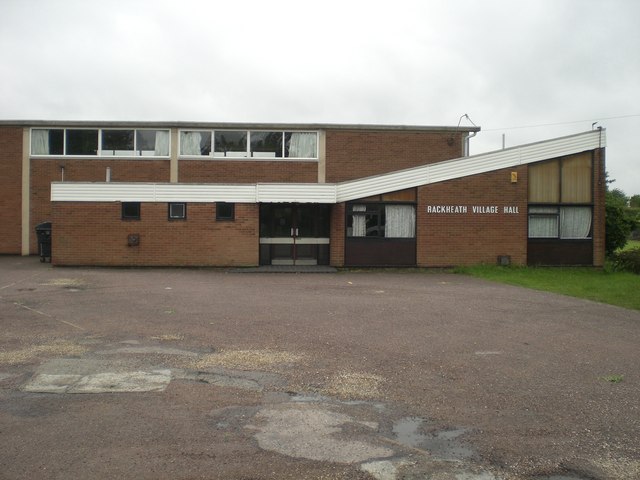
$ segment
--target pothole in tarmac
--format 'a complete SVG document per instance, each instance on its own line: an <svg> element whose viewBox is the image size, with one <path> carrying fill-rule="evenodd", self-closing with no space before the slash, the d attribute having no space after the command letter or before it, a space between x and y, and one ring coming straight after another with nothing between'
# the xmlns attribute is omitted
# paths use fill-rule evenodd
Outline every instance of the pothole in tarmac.
<svg viewBox="0 0 640 480"><path fill-rule="evenodd" d="M465 428L458 428L439 430L434 430L434 425L431 426L432 433L422 433L424 429L429 428L430 424L422 418L414 417L405 417L395 422L392 430L398 442L407 446L420 448L429 452L434 456L444 460L454 461L468 459L473 455L472 449L460 442L458 437L470 431Z"/></svg>
<svg viewBox="0 0 640 480"><path fill-rule="evenodd" d="M462 428L436 430L436 425L418 417L405 417L390 423L388 418L394 414L381 404L369 402L348 402L325 396L291 394L287 400L279 397L271 404L263 404L250 418L246 418L243 428L251 431L260 448L291 457L326 462L359 465L360 469L378 480L395 480L399 478L436 478L462 480L497 480L493 474L475 466L471 461L473 450L458 438L470 430ZM219 417L215 425L225 425L229 421Z"/></svg>

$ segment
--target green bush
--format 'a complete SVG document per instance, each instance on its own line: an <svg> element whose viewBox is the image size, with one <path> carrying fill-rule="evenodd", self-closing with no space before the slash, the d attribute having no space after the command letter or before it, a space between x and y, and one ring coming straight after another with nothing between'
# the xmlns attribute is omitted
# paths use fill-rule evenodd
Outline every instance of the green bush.
<svg viewBox="0 0 640 480"><path fill-rule="evenodd" d="M612 256L615 251L624 247L631 233L636 226L636 221L634 217L626 206L626 198L620 190L606 191L605 214L605 251L608 256Z"/></svg>
<svg viewBox="0 0 640 480"><path fill-rule="evenodd" d="M628 271L636 274L640 274L640 248L637 248L629 250L614 253L611 257L613 268L618 271Z"/></svg>

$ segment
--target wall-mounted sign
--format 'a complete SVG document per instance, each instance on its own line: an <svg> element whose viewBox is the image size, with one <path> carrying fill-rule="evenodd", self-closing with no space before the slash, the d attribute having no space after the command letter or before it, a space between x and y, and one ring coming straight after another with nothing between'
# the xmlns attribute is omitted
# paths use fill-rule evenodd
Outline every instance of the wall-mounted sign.
<svg viewBox="0 0 640 480"><path fill-rule="evenodd" d="M503 205L505 206L489 205L427 205L427 214L520 214L518 206Z"/></svg>

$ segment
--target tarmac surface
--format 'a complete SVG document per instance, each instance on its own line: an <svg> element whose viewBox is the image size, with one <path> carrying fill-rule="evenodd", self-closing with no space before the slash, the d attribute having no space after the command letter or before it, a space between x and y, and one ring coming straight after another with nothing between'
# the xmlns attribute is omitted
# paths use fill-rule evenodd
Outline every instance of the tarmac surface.
<svg viewBox="0 0 640 480"><path fill-rule="evenodd" d="M239 479L632 480L640 477L640 312L446 273L363 271L318 274L248 273L218 269L162 269L55 268L33 257L1 256L0 271L0 479L120 478L125 479Z"/></svg>

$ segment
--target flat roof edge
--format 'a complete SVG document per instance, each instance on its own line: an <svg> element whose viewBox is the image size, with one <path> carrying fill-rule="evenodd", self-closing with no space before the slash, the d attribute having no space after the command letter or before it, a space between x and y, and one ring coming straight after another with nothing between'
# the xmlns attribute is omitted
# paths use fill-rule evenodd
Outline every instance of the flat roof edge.
<svg viewBox="0 0 640 480"><path fill-rule="evenodd" d="M241 128L254 129L286 129L335 130L367 130L390 131L415 131L478 132L482 128L477 126L459 126L403 125L382 124L302 123L266 123L214 122L180 121L117 121L59 120L0 120L0 126L29 127L107 127L172 128L220 128L237 129Z"/></svg>

